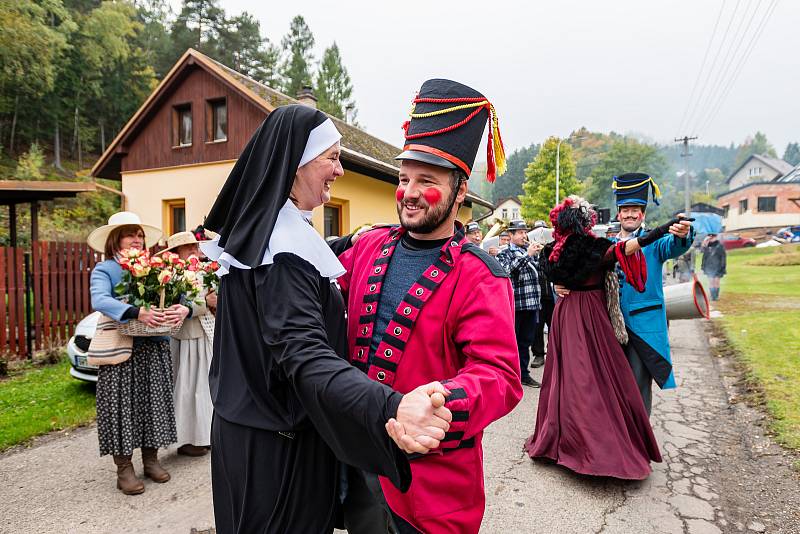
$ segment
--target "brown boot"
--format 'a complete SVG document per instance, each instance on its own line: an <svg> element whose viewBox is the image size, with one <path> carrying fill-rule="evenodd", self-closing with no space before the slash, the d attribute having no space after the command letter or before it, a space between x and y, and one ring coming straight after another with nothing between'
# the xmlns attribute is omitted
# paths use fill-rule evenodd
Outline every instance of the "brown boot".
<svg viewBox="0 0 800 534"><path fill-rule="evenodd" d="M181 446L177 450L177 454L187 456L196 457L205 456L208 452L208 448L203 446L197 446L190 444L186 444Z"/></svg>
<svg viewBox="0 0 800 534"><path fill-rule="evenodd" d="M143 493L146 490L143 483L136 475L131 461L132 455L114 455L113 460L117 467L117 488L127 495L134 495Z"/></svg>
<svg viewBox="0 0 800 534"><path fill-rule="evenodd" d="M144 468L144 474L155 482L162 483L166 482L170 480L170 475L159 463L157 455L158 450L155 448L148 448L142 447L141 451Z"/></svg>

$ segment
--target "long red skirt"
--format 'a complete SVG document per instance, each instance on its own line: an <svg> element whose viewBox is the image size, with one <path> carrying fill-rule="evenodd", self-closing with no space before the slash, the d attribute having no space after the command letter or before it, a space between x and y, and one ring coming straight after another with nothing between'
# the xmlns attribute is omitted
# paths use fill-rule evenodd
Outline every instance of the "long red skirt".
<svg viewBox="0 0 800 534"><path fill-rule="evenodd" d="M558 299L553 315L537 416L535 432L526 442L525 449L531 458L545 457L580 474L615 477L621 479L645 479L651 472L650 461L661 462L661 456L640 394L628 361L614 334L606 309L605 295L602 289L585 291L572 291L567 297Z"/></svg>

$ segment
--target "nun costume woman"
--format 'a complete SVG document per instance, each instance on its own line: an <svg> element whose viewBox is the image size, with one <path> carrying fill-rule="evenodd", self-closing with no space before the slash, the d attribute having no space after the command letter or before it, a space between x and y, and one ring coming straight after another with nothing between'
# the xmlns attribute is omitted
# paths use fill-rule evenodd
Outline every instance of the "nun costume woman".
<svg viewBox="0 0 800 534"><path fill-rule="evenodd" d="M411 474L407 458L386 433L384 424L395 415L403 395L373 381L347 362L345 303L333 280L345 271L334 253L310 224L311 212L301 211L289 197L298 169L328 151L342 137L325 113L298 104L274 109L257 130L236 163L206 221L206 227L220 234L219 239L201 244L206 255L220 263L220 284L210 379L210 388L215 412L212 427L212 482L216 527L219 534L254 532L265 533L324 533L333 531L338 507L338 460L387 477L403 492L410 486Z"/></svg>

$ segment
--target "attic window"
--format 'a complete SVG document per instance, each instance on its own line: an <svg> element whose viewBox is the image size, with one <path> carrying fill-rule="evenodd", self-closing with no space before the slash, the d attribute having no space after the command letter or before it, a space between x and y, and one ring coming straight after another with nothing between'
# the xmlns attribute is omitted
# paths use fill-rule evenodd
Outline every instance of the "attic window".
<svg viewBox="0 0 800 534"><path fill-rule="evenodd" d="M173 133L172 138L173 147L184 147L192 145L192 120L191 103L177 105L173 107L173 116L172 127Z"/></svg>
<svg viewBox="0 0 800 534"><path fill-rule="evenodd" d="M206 111L206 138L207 142L219 142L227 140L227 103L225 98L207 100Z"/></svg>

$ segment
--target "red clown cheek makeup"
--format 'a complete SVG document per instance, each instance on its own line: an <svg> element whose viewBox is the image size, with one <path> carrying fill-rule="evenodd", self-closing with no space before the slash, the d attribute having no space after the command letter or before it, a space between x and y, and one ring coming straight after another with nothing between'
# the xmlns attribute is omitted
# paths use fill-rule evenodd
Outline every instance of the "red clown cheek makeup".
<svg viewBox="0 0 800 534"><path fill-rule="evenodd" d="M402 202L404 198L405 194L405 188L403 187L398 187L396 190L396 198L397 202Z"/></svg>
<svg viewBox="0 0 800 534"><path fill-rule="evenodd" d="M429 206L434 206L438 204L441 200L442 196L439 190L434 188L428 188L423 192L423 196L425 200Z"/></svg>

